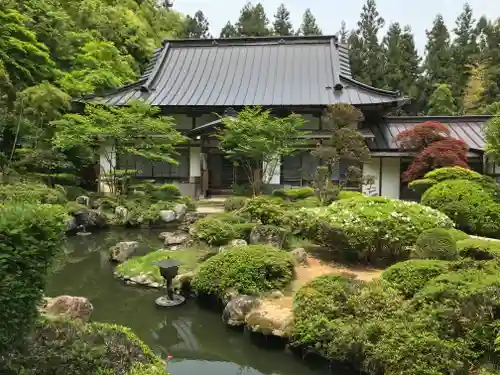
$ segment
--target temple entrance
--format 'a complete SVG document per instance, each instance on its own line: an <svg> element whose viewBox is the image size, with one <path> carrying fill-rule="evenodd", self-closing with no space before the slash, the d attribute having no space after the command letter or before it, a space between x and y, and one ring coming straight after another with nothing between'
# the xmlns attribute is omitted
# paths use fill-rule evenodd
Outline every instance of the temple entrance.
<svg viewBox="0 0 500 375"><path fill-rule="evenodd" d="M243 185L248 184L248 177L243 167L241 166L234 166L232 161L226 158L222 152L215 151L208 154L207 166L208 168L208 186L211 194L224 193L228 193L231 191L234 184Z"/></svg>

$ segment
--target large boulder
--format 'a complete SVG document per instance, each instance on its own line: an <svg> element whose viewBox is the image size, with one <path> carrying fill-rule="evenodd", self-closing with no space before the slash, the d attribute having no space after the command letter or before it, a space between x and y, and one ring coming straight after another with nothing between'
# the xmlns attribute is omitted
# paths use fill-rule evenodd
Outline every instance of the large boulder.
<svg viewBox="0 0 500 375"><path fill-rule="evenodd" d="M91 228L100 229L107 228L109 225L108 220L105 214L101 211L88 208L83 208L72 214L75 218L77 226L82 226L88 229L93 229Z"/></svg>
<svg viewBox="0 0 500 375"><path fill-rule="evenodd" d="M77 319L84 322L88 322L93 311L93 306L87 298L63 295L53 298L45 298L45 302L41 309L45 313L49 315L61 317L66 317L72 319Z"/></svg>
<svg viewBox="0 0 500 375"><path fill-rule="evenodd" d="M78 227L75 217L69 217L66 221L66 223L67 231L70 232L76 231Z"/></svg>
<svg viewBox="0 0 500 375"><path fill-rule="evenodd" d="M181 203L174 205L173 211L174 211L176 216L176 220L182 220L185 216L187 212L188 209L186 205L184 204L179 204Z"/></svg>
<svg viewBox="0 0 500 375"><path fill-rule="evenodd" d="M136 241L127 241L125 242L121 242L117 244L109 249L109 256L110 260L121 263L127 260L134 251L139 247L139 243Z"/></svg>
<svg viewBox="0 0 500 375"><path fill-rule="evenodd" d="M307 265L308 263L308 255L305 249L301 248L298 248L291 251L291 255L292 255L298 264L303 265Z"/></svg>
<svg viewBox="0 0 500 375"><path fill-rule="evenodd" d="M76 198L76 203L86 206L90 206L90 198L87 196L83 195Z"/></svg>
<svg viewBox="0 0 500 375"><path fill-rule="evenodd" d="M166 223L170 223L176 220L177 217L175 211L171 210L160 210L159 214L162 221Z"/></svg>
<svg viewBox="0 0 500 375"><path fill-rule="evenodd" d="M287 230L276 226L270 225L256 225L252 230L250 234L250 244L264 244L280 248L285 245L289 234Z"/></svg>
<svg viewBox="0 0 500 375"><path fill-rule="evenodd" d="M256 297L247 295L239 295L232 298L227 304L224 309L222 316L224 323L230 326L240 326L245 325L245 321L246 317L250 312L254 308L260 304L260 300Z"/></svg>
<svg viewBox="0 0 500 375"><path fill-rule="evenodd" d="M162 232L159 237L164 240L164 246L167 247L181 245L187 242L190 238L188 234L184 232Z"/></svg>

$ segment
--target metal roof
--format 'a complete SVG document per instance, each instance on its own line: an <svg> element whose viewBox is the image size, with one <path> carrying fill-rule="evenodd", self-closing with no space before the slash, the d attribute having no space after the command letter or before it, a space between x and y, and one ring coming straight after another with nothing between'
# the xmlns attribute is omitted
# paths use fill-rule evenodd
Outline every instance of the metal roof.
<svg viewBox="0 0 500 375"><path fill-rule="evenodd" d="M464 141L471 150L484 151L485 147L485 140L483 131L483 127L487 121L492 117L490 116L425 116L421 117L387 117L383 123L369 127L374 134L374 138L368 140L368 145L371 150L386 151L395 151L399 150L396 140L397 135L401 132L411 128L415 125L428 121L435 121L443 123L449 127L451 136Z"/></svg>
<svg viewBox="0 0 500 375"><path fill-rule="evenodd" d="M337 42L337 38L333 36L319 37L273 37L183 40L166 41L161 49L156 51L150 64L138 82L119 89L102 97L100 101L110 105L124 105L132 99L143 100L155 106L244 106L248 105L281 106L327 105L341 102L356 105L367 105L399 102L405 100L398 93L374 88L353 80L351 74L347 47Z"/></svg>

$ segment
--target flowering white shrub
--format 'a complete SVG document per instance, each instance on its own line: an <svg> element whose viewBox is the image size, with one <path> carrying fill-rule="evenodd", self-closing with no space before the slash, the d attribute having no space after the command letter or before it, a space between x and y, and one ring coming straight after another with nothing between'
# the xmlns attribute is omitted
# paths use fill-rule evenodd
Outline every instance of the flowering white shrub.
<svg viewBox="0 0 500 375"><path fill-rule="evenodd" d="M312 230L316 240L325 245L341 252L348 260L367 261L384 260L388 262L403 259L408 255L408 248L414 244L419 234L428 229L435 228L451 228L455 225L445 214L426 206L416 203L390 199L381 197L368 197L364 199L350 199L333 202L324 212L319 212Z"/></svg>

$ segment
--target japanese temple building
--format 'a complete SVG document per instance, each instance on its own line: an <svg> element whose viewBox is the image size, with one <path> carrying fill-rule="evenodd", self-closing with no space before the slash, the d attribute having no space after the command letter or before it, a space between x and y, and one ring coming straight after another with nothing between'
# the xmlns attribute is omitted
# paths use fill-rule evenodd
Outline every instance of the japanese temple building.
<svg viewBox="0 0 500 375"><path fill-rule="evenodd" d="M416 124L430 120L439 121L449 126L452 135L468 143L471 167L482 172L495 172L485 169L484 147L485 143L481 129L488 116L438 117L391 117L386 115L409 101L398 93L368 86L352 78L347 47L339 43L335 36L295 37L274 37L186 40L167 40L155 53L149 65L138 81L93 100L109 105L122 106L133 100L140 100L161 108L162 114L172 116L176 121L178 130L190 138L189 143L179 148L178 166L119 155L116 161L120 169L125 165L131 169L138 169L140 177L179 184L183 193L195 197L229 190L234 183L244 183L245 176L226 159L217 146L213 133L221 123L219 115L231 115L247 106L259 105L278 116L285 116L293 112L302 115L307 122L304 127L313 141L328 136L322 115L326 106L340 102L354 105L363 112L365 120L359 129L372 153L372 160L363 166L363 174L375 177L375 184L362 187L366 194L400 198L406 195L400 176L411 160L411 155L400 151L395 141L398 133ZM271 185L298 186L309 184L317 164L307 149L293 156L284 157L271 178ZM348 166L341 164L333 179L342 179ZM107 169L103 160L101 167Z"/></svg>

